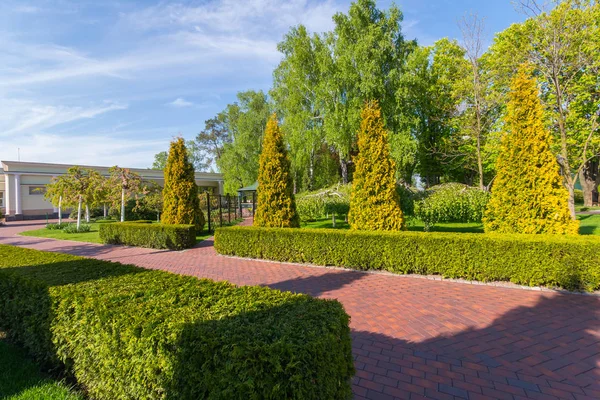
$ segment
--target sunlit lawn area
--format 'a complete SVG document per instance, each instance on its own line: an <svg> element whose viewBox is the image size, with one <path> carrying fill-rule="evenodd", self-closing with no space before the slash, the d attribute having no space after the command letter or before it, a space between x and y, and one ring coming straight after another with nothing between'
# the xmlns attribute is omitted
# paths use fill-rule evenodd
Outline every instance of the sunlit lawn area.
<svg viewBox="0 0 600 400"><path fill-rule="evenodd" d="M74 400L83 399L83 397L72 390L64 383L58 382L41 373L39 367L32 361L27 356L23 350L8 342L4 337L2 332L0 332L0 398L6 400Z"/></svg>
<svg viewBox="0 0 600 400"><path fill-rule="evenodd" d="M438 223L430 229L434 232L457 232L484 233L483 225L479 223ZM581 222L580 230L580 234L589 235L600 235L600 215L579 215L578 218ZM326 218L311 222L301 224L302 228L333 228L332 222L331 218ZM409 219L407 223L407 230L412 231L424 231L424 225L421 220ZM349 225L344 220L337 219L335 229L349 229Z"/></svg>
<svg viewBox="0 0 600 400"><path fill-rule="evenodd" d="M100 223L90 223L91 228L91 232L79 233L67 233L61 230L50 230L45 228L29 231L22 232L21 235L25 236L57 239L93 243L102 243L99 236L99 227ZM197 242L200 242L212 236L212 235L205 231L201 234L196 236ZM110 222L101 222L105 224Z"/></svg>

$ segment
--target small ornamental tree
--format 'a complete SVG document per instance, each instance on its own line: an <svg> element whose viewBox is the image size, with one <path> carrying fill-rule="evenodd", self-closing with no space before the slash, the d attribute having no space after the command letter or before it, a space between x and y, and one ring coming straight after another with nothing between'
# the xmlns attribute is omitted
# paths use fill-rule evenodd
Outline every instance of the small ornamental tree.
<svg viewBox="0 0 600 400"><path fill-rule="evenodd" d="M254 218L254 226L267 227L299 227L299 216L297 212L293 190L293 183L290 171L290 163L285 146L282 134L277 122L277 118L274 113L267 123L263 141L262 149L259 160L259 168L256 211Z"/></svg>
<svg viewBox="0 0 600 400"><path fill-rule="evenodd" d="M395 171L395 164L390 155L387 130L385 130L380 108L377 101L366 102L361 114L361 126L358 135L358 155L354 158L355 170L350 200L349 223L352 229L361 230L374 230L397 231L405 229L404 217L399 204L399 196L396 190Z"/></svg>
<svg viewBox="0 0 600 400"><path fill-rule="evenodd" d="M497 175L493 184L492 193L483 221L486 232L538 234L542 233L559 234L578 234L578 222L571 219L568 203L569 195L563 184L559 164L551 149L552 139L550 131L544 126L542 105L538 96L536 81L532 76L530 66L523 64L512 81L505 122L506 130L502 138L500 151L497 161Z"/></svg>
<svg viewBox="0 0 600 400"><path fill-rule="evenodd" d="M204 214L200 208L198 192L198 188L195 181L194 167L188 159L188 155L184 139L180 137L171 142L167 163L164 172L163 205L163 213L161 219L162 223L169 224L191 224L195 225L198 232L202 231L205 221Z"/></svg>
<svg viewBox="0 0 600 400"><path fill-rule="evenodd" d="M108 196L112 207L120 207L120 221L124 223L125 217L125 205L130 198L139 194L142 189L142 180L140 175L126 168L122 168L117 166L113 166L109 170L110 175Z"/></svg>

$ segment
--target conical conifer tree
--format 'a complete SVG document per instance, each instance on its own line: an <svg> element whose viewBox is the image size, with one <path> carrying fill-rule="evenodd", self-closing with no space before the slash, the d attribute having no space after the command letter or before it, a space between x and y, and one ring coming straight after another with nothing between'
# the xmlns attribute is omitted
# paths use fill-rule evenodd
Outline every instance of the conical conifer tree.
<svg viewBox="0 0 600 400"><path fill-rule="evenodd" d="M355 168L348 219L352 229L363 230L374 230L397 231L405 228L403 214L399 205L399 197L396 190L395 171L395 164L390 155L388 139L388 134L384 126L380 108L377 100L365 104L361 114L361 126L358 136L358 154L354 160Z"/></svg>
<svg viewBox="0 0 600 400"><path fill-rule="evenodd" d="M552 138L550 131L544 126L543 111L535 78L532 77L531 68L526 64L521 66L512 82L505 122L506 127L497 161L497 174L493 185L491 198L483 220L486 232L537 234L541 233L560 234L578 234L578 222L571 219L568 206L568 193L562 183L559 165L555 156L551 150Z"/></svg>
<svg viewBox="0 0 600 400"><path fill-rule="evenodd" d="M169 153L164 173L164 177L165 181L163 191L163 213L161 217L161 222L165 224L192 224L196 226L196 230L199 232L203 229L205 222L204 214L200 208L198 192L198 188L195 182L195 173L193 165L189 161L184 139L180 137L171 142Z"/></svg>
<svg viewBox="0 0 600 400"><path fill-rule="evenodd" d="M297 212L293 190L293 183L290 171L290 163L280 129L274 113L267 123L259 163L259 168L256 211L254 218L254 226L267 227L299 227L299 217Z"/></svg>

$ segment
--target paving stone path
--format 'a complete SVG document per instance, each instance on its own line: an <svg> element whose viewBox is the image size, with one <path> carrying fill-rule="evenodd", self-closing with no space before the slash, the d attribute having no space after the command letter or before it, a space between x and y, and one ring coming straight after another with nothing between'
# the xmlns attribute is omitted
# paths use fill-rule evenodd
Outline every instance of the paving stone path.
<svg viewBox="0 0 600 400"><path fill-rule="evenodd" d="M18 236L19 232L43 227L39 222L14 222L0 228L0 243L134 264L146 268L233 282L240 285L266 285L277 289L301 292L320 297L338 299L351 316L354 355L357 372L353 382L355 399L570 399L574 400L600 399L600 297L485 286L298 265L231 258L217 255L209 239L192 249L178 252L93 244Z"/></svg>

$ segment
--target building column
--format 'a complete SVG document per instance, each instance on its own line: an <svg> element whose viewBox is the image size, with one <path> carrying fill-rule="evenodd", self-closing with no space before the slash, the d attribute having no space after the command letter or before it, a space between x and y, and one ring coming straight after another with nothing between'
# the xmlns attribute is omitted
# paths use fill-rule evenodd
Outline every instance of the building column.
<svg viewBox="0 0 600 400"><path fill-rule="evenodd" d="M12 177L12 174L4 174L5 181L5 212L7 216L10 215L11 208L12 204L11 199L12 192L10 190L11 181Z"/></svg>
<svg viewBox="0 0 600 400"><path fill-rule="evenodd" d="M15 174L15 216L19 216L22 214L22 210L21 185L21 175L19 174Z"/></svg>
<svg viewBox="0 0 600 400"><path fill-rule="evenodd" d="M54 213L58 213L59 209L53 205L53 211ZM56 180L56 176L52 176L52 178L51 182L54 182Z"/></svg>
<svg viewBox="0 0 600 400"><path fill-rule="evenodd" d="M218 187L219 193L217 194L222 195L224 194L223 185L223 181L218 181Z"/></svg>

